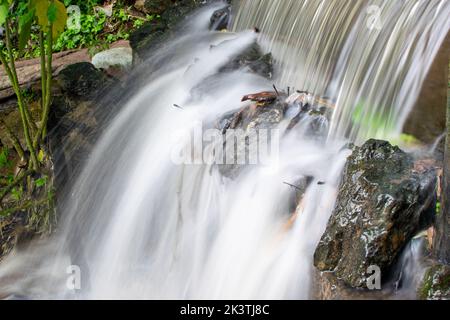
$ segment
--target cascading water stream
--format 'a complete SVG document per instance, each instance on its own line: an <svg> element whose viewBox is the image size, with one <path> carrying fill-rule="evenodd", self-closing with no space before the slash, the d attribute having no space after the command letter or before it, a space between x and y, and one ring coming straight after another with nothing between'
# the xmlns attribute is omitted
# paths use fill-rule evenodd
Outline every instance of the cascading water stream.
<svg viewBox="0 0 450 320"><path fill-rule="evenodd" d="M235 31L256 27L262 31L261 42L266 50L273 53L280 66L276 81L282 86L294 86L298 89L305 90L333 101L336 107L330 131L330 137L343 136L360 143L369 138L392 138L401 133L404 124L416 101L433 60L450 29L450 2L445 0L402 0L396 1L364 0L335 1L331 0L254 0L238 2L239 8L234 24Z"/></svg>
<svg viewBox="0 0 450 320"><path fill-rule="evenodd" d="M63 207L64 219L60 232L52 239L22 252L12 253L0 266L0 293L29 298L244 299L310 299L313 274L312 256L333 208L341 171L349 152L342 148L349 136L358 141L373 133L390 135L390 128L365 128L366 121L376 119L378 113L389 114L389 119L400 128L405 114L415 101L413 91L418 91L434 55L450 25L443 17L450 13L450 3L443 1L398 1L385 1L276 1L253 0L239 2L234 28L240 33L219 33L207 31L210 16L218 5L203 9L185 27L178 37L151 55L152 66L158 65L138 94L127 102L101 138ZM285 135L280 145L278 160L270 165L249 167L234 180L224 178L213 164L176 164L173 160L173 149L188 144L197 126L208 127L223 114L241 107L240 98L246 94L270 89L273 83L243 70L221 74L211 79L228 60L253 43L258 36L249 30L256 25L262 32L260 40L278 60L277 83L328 96L335 106L329 141L325 145L298 132ZM289 199L293 192L284 182L294 182L300 177L314 177L297 212L298 217L290 228L286 227L289 216ZM365 7L370 3L377 3L382 10L382 19L389 19L389 32L367 30ZM67 268L77 264L82 272L82 290L75 293L66 289ZM201 87L205 88L199 96L192 97L192 90ZM286 127L287 119L279 125L281 129ZM164 63L169 55L171 63Z"/></svg>

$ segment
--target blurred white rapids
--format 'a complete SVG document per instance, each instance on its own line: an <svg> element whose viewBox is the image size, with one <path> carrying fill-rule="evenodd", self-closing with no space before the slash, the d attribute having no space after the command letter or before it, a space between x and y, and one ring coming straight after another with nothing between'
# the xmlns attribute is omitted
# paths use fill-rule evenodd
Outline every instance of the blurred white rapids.
<svg viewBox="0 0 450 320"><path fill-rule="evenodd" d="M224 178L213 165L176 165L172 160L172 152L180 143L180 133L187 137L198 123L208 128L223 114L242 107L241 96L271 89L273 83L242 70L211 77L231 58L254 42L258 36L253 32L219 33L206 31L215 6L201 10L184 29L182 34L150 57L151 65L158 65L157 71L150 70L145 85L121 110L96 146L62 210L64 220L57 235L22 252L14 252L0 264L0 296L30 299L304 299L311 298L313 272L312 259L315 248L325 228L335 202L339 180L348 153L344 136L320 143L298 132L283 135L278 161L269 166L249 166L235 181ZM313 176L314 180L307 190L302 207L297 209L298 218L290 225L290 201L293 191L285 182L295 184L299 178ZM67 289L70 266L79 266L81 273L81 290ZM200 86L207 89L194 98L190 92ZM265 1L252 0L241 2L247 6ZM275 20L295 24L279 15ZM315 37L331 37L336 35L317 33ZM340 59L352 59L345 50ZM340 122L343 111L336 110ZM285 119L279 129L287 127ZM299 63L307 64L299 55ZM270 10L258 14L270 15ZM440 3L448 11L448 4ZM299 42L304 34L299 33ZM332 59L328 54L323 59Z"/></svg>
<svg viewBox="0 0 450 320"><path fill-rule="evenodd" d="M266 50L273 53L280 68L277 76L279 86L290 86L324 96L335 102L336 110L330 129L330 136L347 136L359 143L369 138L392 138L399 134L420 93L421 86L438 51L450 29L450 1L445 0L265 0L238 1L238 9L233 28L238 31L256 27L261 30L260 40Z"/></svg>

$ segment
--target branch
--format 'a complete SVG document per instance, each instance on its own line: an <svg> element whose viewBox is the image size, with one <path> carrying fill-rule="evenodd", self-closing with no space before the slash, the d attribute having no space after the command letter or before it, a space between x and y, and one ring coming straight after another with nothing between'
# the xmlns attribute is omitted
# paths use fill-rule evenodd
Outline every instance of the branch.
<svg viewBox="0 0 450 320"><path fill-rule="evenodd" d="M0 119L0 124L1 124L5 127L8 137L11 141L16 151L21 159L25 159L25 152L19 140L16 136L6 124L3 120Z"/></svg>

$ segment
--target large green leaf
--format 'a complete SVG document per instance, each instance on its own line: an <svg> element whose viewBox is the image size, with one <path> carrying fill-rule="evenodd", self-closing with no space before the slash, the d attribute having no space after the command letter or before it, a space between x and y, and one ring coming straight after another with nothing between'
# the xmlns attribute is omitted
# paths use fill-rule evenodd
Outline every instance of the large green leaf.
<svg viewBox="0 0 450 320"><path fill-rule="evenodd" d="M2 1L0 0L0 26L2 26L5 22L8 15L9 9L9 7L6 1Z"/></svg>
<svg viewBox="0 0 450 320"><path fill-rule="evenodd" d="M48 13L47 15L48 19L52 24L53 38L56 39L59 35L61 33L64 31L67 21L68 17L67 12L65 5L58 0L53 0L48 9Z"/></svg>
<svg viewBox="0 0 450 320"><path fill-rule="evenodd" d="M48 14L50 3L48 0L32 0L31 3L31 9L34 9L37 17L39 26L44 30L48 30L47 29L49 25Z"/></svg>
<svg viewBox="0 0 450 320"><path fill-rule="evenodd" d="M32 9L23 15L19 17L19 52L22 52L29 40L31 35L31 29L35 14L34 9Z"/></svg>

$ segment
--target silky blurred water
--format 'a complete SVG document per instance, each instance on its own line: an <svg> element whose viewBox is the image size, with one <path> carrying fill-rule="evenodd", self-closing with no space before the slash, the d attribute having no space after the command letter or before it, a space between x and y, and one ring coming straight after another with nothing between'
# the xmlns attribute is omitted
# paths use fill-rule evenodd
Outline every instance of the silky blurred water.
<svg viewBox="0 0 450 320"><path fill-rule="evenodd" d="M183 27L176 39L149 55L151 70L139 70L147 75L139 92L129 101L116 100L123 106L99 141L62 207L63 217L59 231L51 240L34 243L28 250L13 253L0 264L0 293L9 297L92 299L310 299L313 274L312 256L334 206L342 169L349 152L344 146L349 140L360 141L368 136L387 137L397 132L412 104L444 33L449 30L450 3L445 1L276 1L253 0L239 2L234 24L236 33L208 32L209 17L222 3L203 9ZM234 180L225 178L215 165L173 163L173 149L188 142L187 138L198 124L208 127L225 113L247 106L239 101L246 94L272 89L273 81L278 87L291 86L328 98L334 105L328 140L319 142L302 130L285 131L293 112L278 126L282 133L277 161L265 166L249 166ZM258 39L265 50L273 52L276 59L276 77L272 82L243 70L218 74L220 67ZM301 204L296 210L297 218L293 221L290 201L294 190L288 185L306 177L313 177ZM373 3L380 5L383 25L381 30L367 28L366 6ZM78 266L81 273L81 290L70 290L67 286L69 266ZM260 36L251 30L255 25L262 30Z"/></svg>

